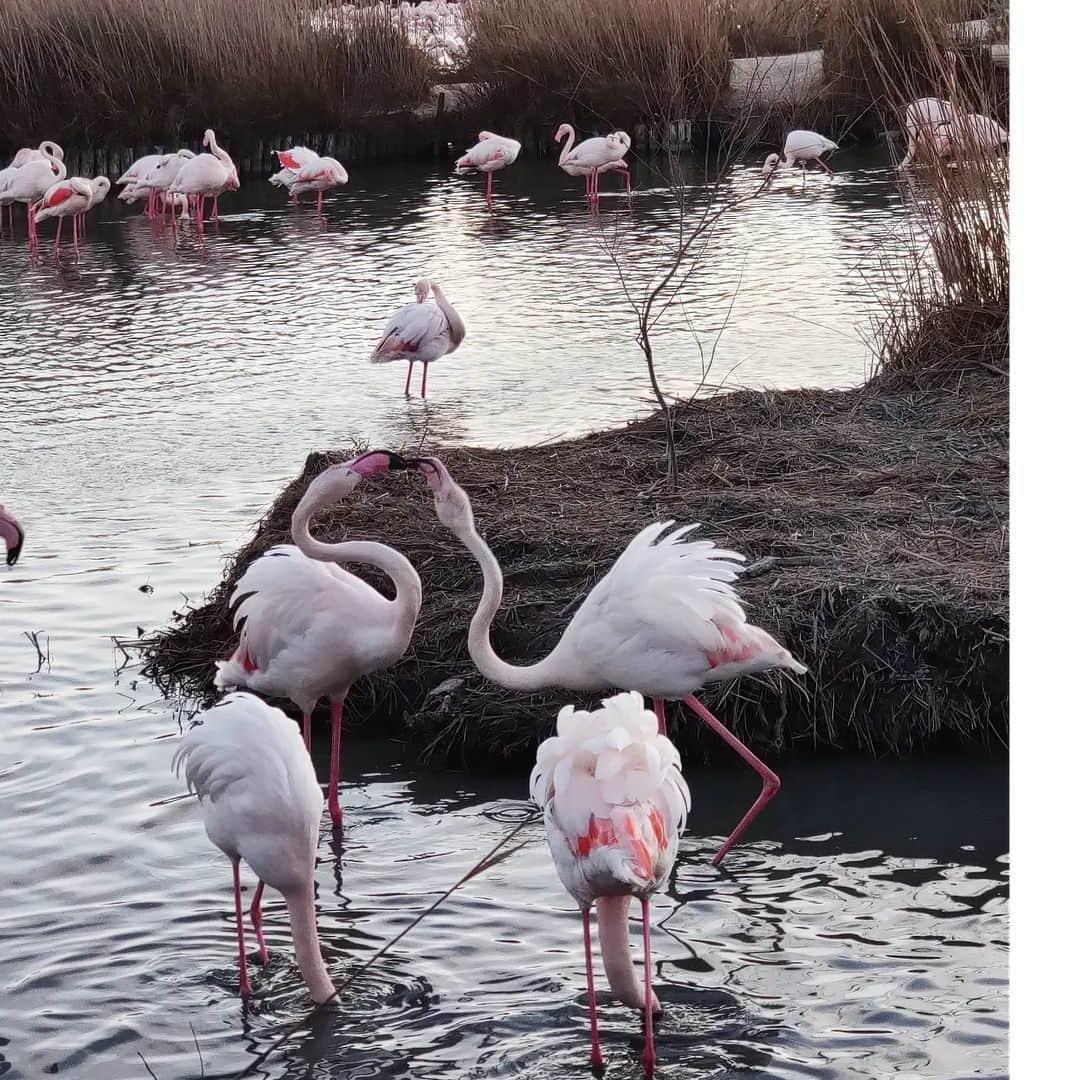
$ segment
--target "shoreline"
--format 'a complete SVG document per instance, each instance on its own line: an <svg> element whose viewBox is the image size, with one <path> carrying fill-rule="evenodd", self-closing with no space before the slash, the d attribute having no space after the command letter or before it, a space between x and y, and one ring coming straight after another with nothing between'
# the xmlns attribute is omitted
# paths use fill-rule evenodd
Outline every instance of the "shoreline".
<svg viewBox="0 0 1080 1080"><path fill-rule="evenodd" d="M762 751L844 751L902 755L940 748L977 747L1003 752L1008 740L1008 392L1005 380L991 372L970 369L959 384L917 387L890 377L850 390L737 391L679 406L680 492L669 496L663 474L664 436L657 416L566 442L508 450L453 448L438 451L473 500L477 522L503 566L507 591L492 633L496 651L514 663L533 662L554 646L574 609L640 527L653 520L700 521L702 534L748 557L739 590L750 619L775 634L811 671L799 680L743 679L706 690L700 696L738 736ZM398 666L357 683L345 707L349 727L400 737L418 759L487 767L530 761L562 704L600 698L563 692L523 695L492 686L477 673L466 652L465 631L481 592L479 568L435 518L426 486L415 476L374 477L314 527L327 541L367 536L391 543L409 557L424 581L425 599L410 650ZM301 474L282 491L204 605L186 611L175 625L133 645L144 652L144 669L166 692L211 698L213 663L235 645L226 605L231 584L255 556L287 538L291 512L311 477L347 452L311 454ZM672 733L688 763L723 759L726 749L678 706L669 707ZM364 573L376 587L386 588L377 574Z"/></svg>

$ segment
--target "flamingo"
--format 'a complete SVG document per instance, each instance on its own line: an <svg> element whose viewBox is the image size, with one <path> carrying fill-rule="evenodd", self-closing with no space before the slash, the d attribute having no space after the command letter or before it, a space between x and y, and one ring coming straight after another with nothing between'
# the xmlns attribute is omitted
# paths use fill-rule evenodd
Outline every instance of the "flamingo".
<svg viewBox="0 0 1080 1080"><path fill-rule="evenodd" d="M941 123L935 128L935 139L944 141L943 151L956 157L977 155L981 152L993 150L1008 143L1009 132L992 118L981 114L960 114L954 116L952 120Z"/></svg>
<svg viewBox="0 0 1080 1080"><path fill-rule="evenodd" d="M321 212L323 193L330 188L348 183L348 173L339 161L331 157L317 157L315 161L301 168L289 186L290 194L296 196L311 191L318 192L316 211Z"/></svg>
<svg viewBox="0 0 1080 1080"><path fill-rule="evenodd" d="M455 162L455 172L460 175L473 169L487 174L486 200L490 210L492 207L492 191L493 173L515 163L521 149L521 143L510 138L482 130L478 135L479 141Z"/></svg>
<svg viewBox="0 0 1080 1080"><path fill-rule="evenodd" d="M789 133L786 137L782 157L774 152L767 156L761 173L766 180L771 180L780 167L790 168L798 165L802 168L804 186L806 175L806 163L810 161L815 162L833 178L836 173L823 161L823 156L831 153L838 149L838 144L814 131L797 130Z"/></svg>
<svg viewBox="0 0 1080 1080"><path fill-rule="evenodd" d="M558 142L567 141L560 154L559 166L572 175L586 175L586 200L594 204L598 199L598 176L601 171L620 168L619 164L631 145L630 135L623 131L617 131L607 136L589 138L575 146L576 132L570 124L561 124L554 139ZM629 195L629 173L627 169L627 190Z"/></svg>
<svg viewBox="0 0 1080 1080"><path fill-rule="evenodd" d="M203 145L210 148L210 153L202 153L185 162L170 185L169 190L187 195L195 201L197 227L202 230L204 222L204 199L213 197L212 219L217 220L217 200L222 192L239 189L239 181L236 167L227 152L217 144L214 130L207 128L204 136Z"/></svg>
<svg viewBox="0 0 1080 1080"><path fill-rule="evenodd" d="M25 532L17 519L5 510L4 506L0 503L0 538L5 543L6 557L6 564L12 566L18 561L25 539Z"/></svg>
<svg viewBox="0 0 1080 1080"><path fill-rule="evenodd" d="M446 298L439 285L431 279L419 279L415 286L416 302L404 306L393 313L384 326L383 336L370 357L375 364L407 359L410 363L404 394L408 396L414 362L423 363L423 373L421 397L425 399L428 364L457 349L465 337L465 325L456 310ZM425 304L429 292L435 297L435 305Z"/></svg>
<svg viewBox="0 0 1080 1080"><path fill-rule="evenodd" d="M197 716L172 760L174 773L183 769L189 791L195 791L202 809L207 836L232 861L241 995L250 996L241 899L239 862L242 858L260 879L249 909L263 962L269 960L262 933L261 899L265 883L280 891L286 901L298 967L313 1000L322 1004L336 994L319 949L314 900L314 866L323 799L309 756L304 751L295 725L284 713L248 693L233 693Z"/></svg>
<svg viewBox="0 0 1080 1080"><path fill-rule="evenodd" d="M575 177L586 177L590 175L591 171L588 167L565 161L566 155L574 140L574 128L568 124L562 124L556 132L555 141L561 142L569 136L569 142L560 154L559 167L569 175ZM619 159L597 167L596 171L598 175L611 171L616 171L624 176L628 198L631 194L631 180L629 167L625 160Z"/></svg>
<svg viewBox="0 0 1080 1080"><path fill-rule="evenodd" d="M920 98L908 105L905 110L904 123L908 138L907 153L898 166L901 169L907 168L916 158L931 155L939 155L947 152L947 147L937 134L939 125L950 122L955 118L955 110L951 103L943 99L935 98Z"/></svg>
<svg viewBox="0 0 1080 1080"><path fill-rule="evenodd" d="M15 155L10 164L13 167L18 168L34 160L49 159L64 161L64 151L58 144L50 140L45 140L36 148L22 148Z"/></svg>
<svg viewBox="0 0 1080 1080"><path fill-rule="evenodd" d="M172 153L164 155L148 176L145 182L148 196L152 196L155 202L160 200L162 211L177 204L177 200L168 198L167 193L186 164L195 158L195 153L185 148Z"/></svg>
<svg viewBox="0 0 1080 1080"><path fill-rule="evenodd" d="M634 537L609 571L585 598L553 650L534 665L514 666L501 659L491 646L490 629L503 597L502 571L493 553L475 528L470 500L437 457L408 462L422 473L433 493L437 518L459 538L480 564L485 588L469 628L468 651L481 674L501 686L526 692L558 687L575 691L636 690L651 697L662 733L666 734L664 700L679 698L761 776L762 791L713 858L717 865L780 787L780 778L700 703L694 692L704 686L771 669L787 669L801 675L808 670L764 630L749 623L732 586L744 557L705 540L688 543L685 538L697 525L682 526L669 532L672 521L649 524Z"/></svg>
<svg viewBox="0 0 1080 1080"><path fill-rule="evenodd" d="M0 207L17 202L26 203L27 210L28 239L32 248L36 246L36 230L33 207L57 181L62 180L66 177L66 168L62 161L54 157L49 156L33 159L16 169L9 177L5 187L0 188Z"/></svg>
<svg viewBox="0 0 1080 1080"><path fill-rule="evenodd" d="M92 194L89 210L104 202L112 185L107 177L99 175L91 180ZM77 215L75 220L77 229L85 236L86 222L86 211Z"/></svg>
<svg viewBox="0 0 1080 1080"><path fill-rule="evenodd" d="M376 473L406 467L399 455L379 450L366 452L348 463L332 466L314 479L292 515L292 545L277 545L255 560L236 583L230 603L235 606L234 624L240 628L239 644L228 660L218 661L215 685L221 689L240 688L290 699L303 713L304 744L310 748L311 714L321 696L330 697L332 730L329 804L332 821L340 826L342 817L338 794L343 703L353 683L362 676L395 664L408 648L422 600L421 580L409 561L395 549L381 543L357 541L329 544L313 539L309 522L319 511L346 497L361 479ZM389 575L397 591L392 602L340 566L345 563L366 563Z"/></svg>
<svg viewBox="0 0 1080 1080"><path fill-rule="evenodd" d="M154 217L156 209L155 189L149 187L149 180L166 155L158 154L150 154L139 157L117 178L116 185L123 188L121 197L132 187L139 189L139 194L123 200L130 203L143 196L148 199L147 211L150 217Z"/></svg>
<svg viewBox="0 0 1080 1080"><path fill-rule="evenodd" d="M54 255L59 256L59 245L64 218L72 218L72 236L76 258L79 254L78 239L78 218L92 207L98 180L104 181L105 191L108 190L109 180L102 176L92 181L82 177L74 177L57 182L46 191L40 201L32 206L35 222L35 232L37 222L53 217L58 219L54 243Z"/></svg>
<svg viewBox="0 0 1080 1080"><path fill-rule="evenodd" d="M543 808L546 833L555 868L562 883L581 908L591 1031L591 1063L594 1070L602 1069L592 965L590 911L596 903L602 960L614 996L644 1014L645 1044L642 1060L646 1076L651 1078L655 1064L652 1016L662 1010L652 988L649 898L667 885L691 802L676 748L659 730L657 715L644 707L642 695L634 691L608 698L598 712L576 711L569 705L559 711L556 735L540 744L530 782L531 798ZM644 963L644 987L634 973L628 934L629 903L633 896L641 901Z"/></svg>
<svg viewBox="0 0 1080 1080"><path fill-rule="evenodd" d="M303 146L297 146L286 150L272 151L277 157L281 166L280 170L269 177L269 182L276 186L284 186L290 190L291 201L297 201L297 195L292 190L292 186L301 170L319 160L318 152Z"/></svg>

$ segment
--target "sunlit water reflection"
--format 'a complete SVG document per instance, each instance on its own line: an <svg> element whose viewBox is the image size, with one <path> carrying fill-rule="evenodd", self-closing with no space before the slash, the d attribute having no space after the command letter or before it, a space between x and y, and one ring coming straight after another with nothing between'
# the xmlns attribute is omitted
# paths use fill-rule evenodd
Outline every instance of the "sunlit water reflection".
<svg viewBox="0 0 1080 1080"><path fill-rule="evenodd" d="M277 897L268 906L269 970L256 970L257 1004L245 1013L238 1000L227 864L207 842L191 801L152 806L179 790L167 767L179 728L175 708L128 668L110 640L160 625L215 584L226 556L309 450L350 440L523 444L600 427L641 412L647 389L626 302L574 185L547 164L523 162L497 179L498 216L488 218L475 181L448 178L443 167L397 165L359 170L351 187L328 200L325 224L257 184L224 205L220 230L178 244L111 200L96 216L77 266L0 241L0 495L29 533L22 563L0 571L0 807L5 822L0 857L0 1076L143 1077L142 1053L160 1079L215 1074L239 1070L306 1010ZM671 889L656 902L662 1076L960 1077L1005 1075L1007 846L1002 765L940 759L892 764L846 759L787 763L783 793L720 875L707 864L716 840L753 796L752 780L737 769L689 775L697 802ZM537 835L520 853L467 886L356 982L341 1010L268 1064L265 1076L553 1077L587 1075L587 1025L578 923ZM672 392L692 392L722 328L709 381L778 386L854 384L866 375L865 331L889 251L901 249L908 220L885 159L848 157L836 182L793 177L729 215L657 337L664 378ZM318 876L322 944L335 977L345 978L506 830L504 815L524 793L524 775L488 779L403 766L393 745L352 739L346 764L346 833L338 855L324 842ZM461 351L432 368L429 402L402 399L403 367L371 367L366 359L383 320L421 271L439 277L469 325ZM669 193L642 171L629 216L615 193L601 201L608 237L615 222L632 287L647 280L673 217ZM635 1018L605 998L600 1022L612 1078L638 1076ZM732 176L733 189L756 183L750 164Z"/></svg>

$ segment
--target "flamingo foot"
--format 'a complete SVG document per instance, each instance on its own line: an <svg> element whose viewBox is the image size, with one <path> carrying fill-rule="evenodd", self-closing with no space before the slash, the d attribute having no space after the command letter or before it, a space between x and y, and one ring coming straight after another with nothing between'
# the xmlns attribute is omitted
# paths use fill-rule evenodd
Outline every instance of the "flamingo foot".
<svg viewBox="0 0 1080 1080"><path fill-rule="evenodd" d="M250 915L257 939L259 950L260 962L265 966L269 961L269 955L264 940L262 929L261 901L265 883L260 879L254 893L250 909Z"/></svg>
<svg viewBox="0 0 1080 1080"><path fill-rule="evenodd" d="M745 830L782 786L779 777L767 766L744 744L716 719L694 695L687 695L683 701L755 770L762 779L762 788L760 794L717 852L712 861L714 866L719 865L723 858L738 840Z"/></svg>

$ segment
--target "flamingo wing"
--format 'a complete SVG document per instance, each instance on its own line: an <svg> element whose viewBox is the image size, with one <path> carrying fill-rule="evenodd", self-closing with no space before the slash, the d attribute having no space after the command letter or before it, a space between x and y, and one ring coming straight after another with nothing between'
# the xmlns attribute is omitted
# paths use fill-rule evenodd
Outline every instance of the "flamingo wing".
<svg viewBox="0 0 1080 1080"><path fill-rule="evenodd" d="M370 358L376 362L398 359L412 359L423 348L436 344L443 335L449 340L447 319L435 305L414 303L403 307L393 314L385 325L382 337Z"/></svg>

